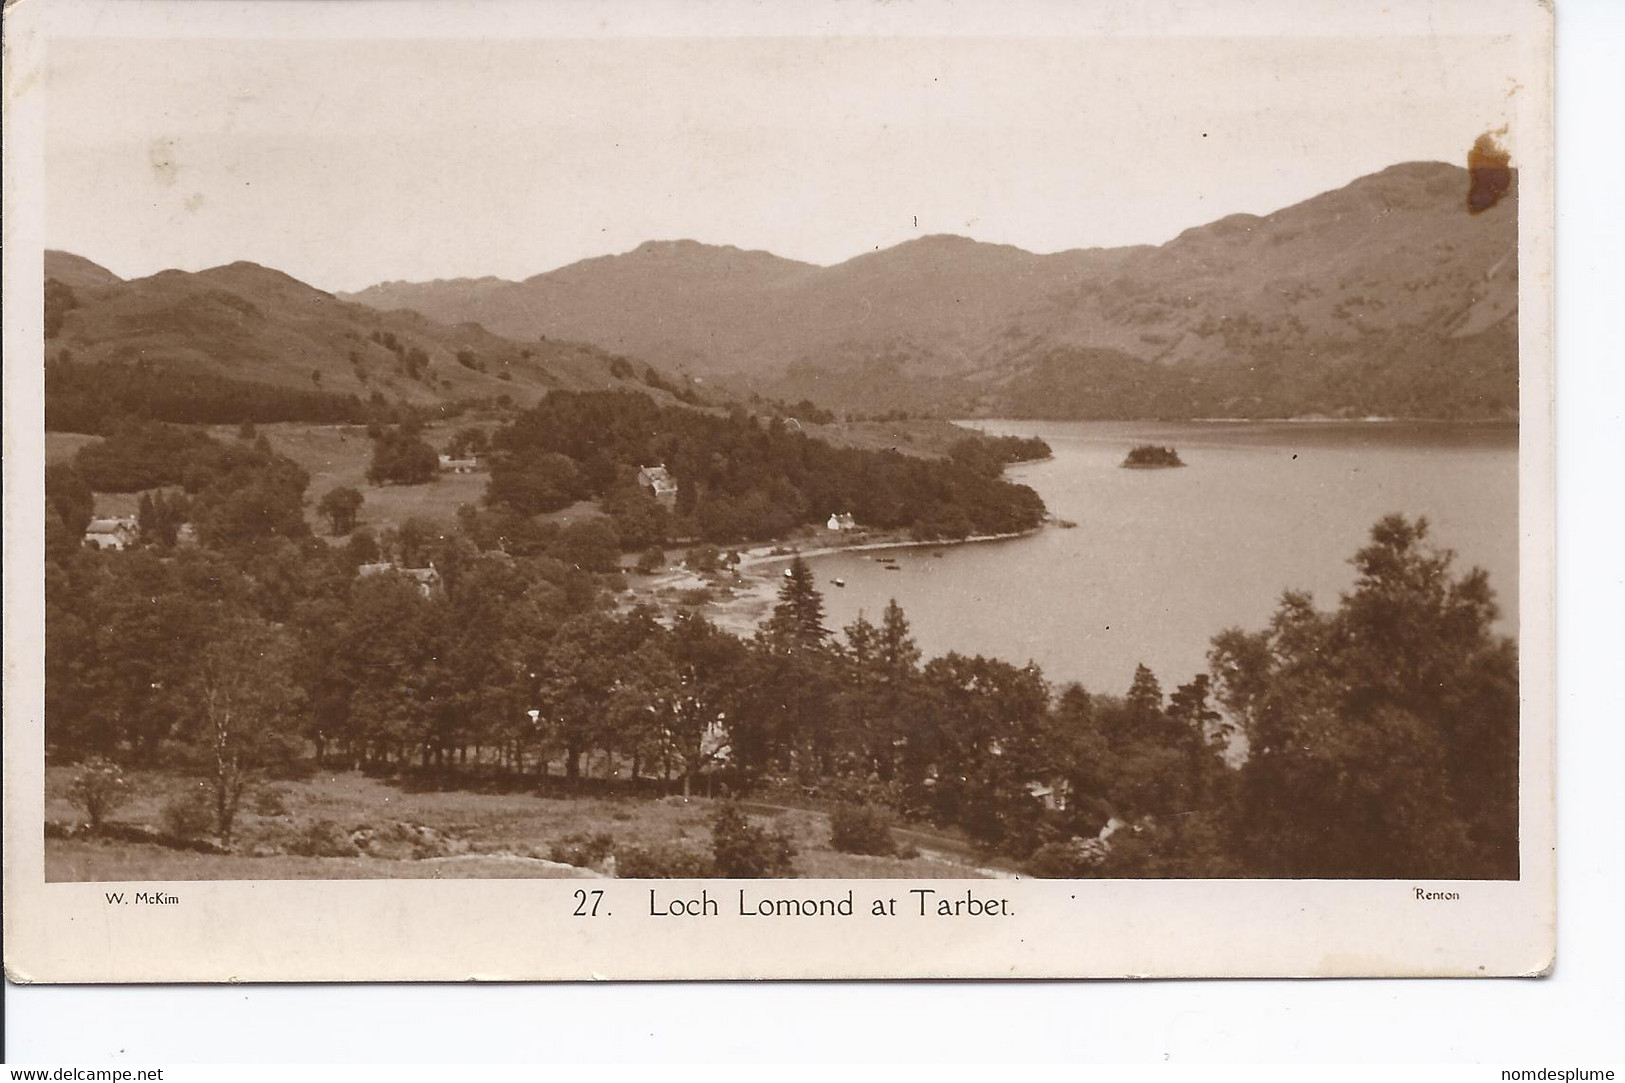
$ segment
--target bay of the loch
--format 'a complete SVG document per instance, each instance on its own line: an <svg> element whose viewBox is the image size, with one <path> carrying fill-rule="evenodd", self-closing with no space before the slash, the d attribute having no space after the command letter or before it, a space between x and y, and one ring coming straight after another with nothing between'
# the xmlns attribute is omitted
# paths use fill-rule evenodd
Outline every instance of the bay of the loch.
<svg viewBox="0 0 1625 1083"><path fill-rule="evenodd" d="M1459 565L1484 567L1502 609L1501 631L1517 632L1517 425L1390 422L1228 422L1182 423L979 421L965 424L992 434L1043 437L1055 451L1051 460L1012 467L1007 476L1035 488L1055 519L1076 523L1008 541L873 553L842 553L812 558L832 628L843 627L862 611L874 620L893 596L903 607L927 656L953 650L1039 664L1052 682L1079 681L1093 691L1122 694L1142 661L1170 688L1203 668L1210 637L1229 626L1264 627L1286 589L1309 590L1326 609L1354 582L1349 559L1367 540L1370 527L1386 513L1428 517L1435 543L1457 550ZM1121 469L1128 448L1147 443L1175 447L1186 466L1159 470Z"/></svg>

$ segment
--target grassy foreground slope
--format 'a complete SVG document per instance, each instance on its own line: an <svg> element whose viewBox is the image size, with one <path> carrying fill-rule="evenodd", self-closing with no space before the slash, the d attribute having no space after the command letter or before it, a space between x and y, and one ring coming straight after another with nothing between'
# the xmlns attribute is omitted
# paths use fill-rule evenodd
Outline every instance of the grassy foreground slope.
<svg viewBox="0 0 1625 1083"><path fill-rule="evenodd" d="M708 844L716 803L705 798L548 797L529 792L485 793L462 790L413 792L355 772L335 772L277 784L282 811L267 816L252 809L243 812L241 853L200 853L120 840L47 838L46 879L50 882L213 880L224 879L497 878L593 876L596 871L569 867L547 859L552 843L575 835L606 833L622 845ZM985 874L951 854L903 859L844 854L830 849L828 818L817 810L752 808L752 814L790 828L798 845L797 872L802 876L852 878L979 877ZM416 844L417 856L401 846L381 849L382 856L311 856L294 852L316 823L326 821L345 834L364 828L377 834L430 840ZM133 772L137 797L116 817L121 823L159 828L161 796L171 795L184 780L163 771ZM46 777L46 820L71 823L79 815L67 795L72 769L49 768ZM944 837L940 844L958 850L963 844ZM919 845L927 848L933 840L922 836Z"/></svg>

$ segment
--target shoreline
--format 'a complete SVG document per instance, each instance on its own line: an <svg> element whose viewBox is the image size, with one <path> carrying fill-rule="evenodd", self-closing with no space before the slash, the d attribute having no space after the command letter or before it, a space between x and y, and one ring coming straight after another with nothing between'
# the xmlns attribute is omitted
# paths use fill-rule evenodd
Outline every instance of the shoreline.
<svg viewBox="0 0 1625 1083"><path fill-rule="evenodd" d="M784 546L741 551L739 563L731 569L703 575L682 566L647 578L642 582L628 587L625 605L652 604L664 615L674 616L682 611L699 613L720 629L749 639L776 602L781 577L768 569L780 562L848 553L946 547L1012 540L1033 536L1060 522L1047 518L1041 525L1022 531L926 541L900 539L775 552ZM702 602L685 601L684 595L702 591L709 596Z"/></svg>
<svg viewBox="0 0 1625 1083"><path fill-rule="evenodd" d="M736 568L754 567L779 561L789 561L797 557L812 558L854 552L867 552L897 549L934 547L952 547L996 541L1012 540L1035 535L1049 525L1047 518L1044 524L1022 531L969 536L953 539L922 540L904 539L889 541L823 546L811 549L794 549L788 552L761 552L757 549L744 551Z"/></svg>

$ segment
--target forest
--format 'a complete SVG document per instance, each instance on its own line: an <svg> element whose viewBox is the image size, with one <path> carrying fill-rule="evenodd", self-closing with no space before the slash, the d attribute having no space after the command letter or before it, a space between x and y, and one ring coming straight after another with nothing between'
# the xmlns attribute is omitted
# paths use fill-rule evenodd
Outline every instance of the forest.
<svg viewBox="0 0 1625 1083"><path fill-rule="evenodd" d="M45 430L105 434L132 418L186 424L237 424L244 421L264 423L293 420L360 423L377 413L376 404L366 404L356 397L313 389L286 388L253 381L237 380L206 371L169 369L142 364L83 364L73 361L70 351L63 350L65 356L47 363L45 383Z"/></svg>
<svg viewBox="0 0 1625 1083"><path fill-rule="evenodd" d="M850 820L934 824L1041 876L1516 877L1518 693L1516 646L1491 630L1496 608L1486 577L1430 544L1426 521L1384 518L1354 558L1355 585L1330 611L1289 592L1264 630L1225 629L1212 640L1208 671L1167 692L1144 666L1126 691L1053 686L1036 667L956 654L923 659L901 608L830 630L809 567L793 562L770 617L747 639L687 612L671 617L621 603L620 537L600 519L561 527L524 517L508 502L464 510L455 529L416 523L334 544L312 536L300 513L309 479L256 438L225 442L158 427L142 432L118 457L88 449L46 474L46 744L51 764L80 764L85 793L124 767L161 765L195 781L175 802L206 798L207 814L193 829L230 848L237 811L269 780L324 768L450 786L504 785L563 795L607 786L649 796L704 787L741 795L787 785ZM622 477L626 464L663 459L691 492L676 514L715 524L720 511L775 493L801 515L849 503L859 516L933 527L917 489L948 494L1005 484L971 466L852 455L756 422L584 395L555 397L498 433L493 443L521 471L548 454L568 459L584 477ZM143 506L140 543L122 552L82 547L93 487L176 485L186 508ZM1008 493L1008 502L968 526L994 530L1031 505ZM696 865L645 859L640 875L680 874ZM196 523L196 542L182 542L173 527L178 514ZM385 568L382 563L436 570L430 582Z"/></svg>
<svg viewBox="0 0 1625 1083"><path fill-rule="evenodd" d="M646 396L624 392L555 392L492 436L489 503L525 515L555 510L581 499L602 498L628 547L642 547L681 537L723 543L775 538L839 512L851 512L865 528L907 531L920 540L1027 531L1041 523L1046 509L1035 492L999 476L1006 461L1048 453L1042 441L966 440L946 460L834 447L779 416L763 421L738 408L726 414L656 404ZM679 486L674 507L667 511L638 489L633 479L640 465L664 464Z"/></svg>

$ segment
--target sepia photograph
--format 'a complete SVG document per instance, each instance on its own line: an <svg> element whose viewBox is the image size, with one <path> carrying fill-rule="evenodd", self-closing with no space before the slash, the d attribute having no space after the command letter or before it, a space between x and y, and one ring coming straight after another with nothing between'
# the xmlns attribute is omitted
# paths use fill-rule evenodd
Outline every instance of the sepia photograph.
<svg viewBox="0 0 1625 1083"><path fill-rule="evenodd" d="M1384 882L1415 911L1500 884L1550 898L1550 744L1550 359L1536 334L1550 318L1549 14L1510 4L1489 31L1295 32L1285 23L1161 34L837 33L588 33L540 16L526 33L357 34L347 15L303 14L311 33L181 31L42 35L31 89L39 95L37 414L41 500L8 511L38 524L41 565L6 569L39 599L37 639L6 654L28 652L38 709L6 710L7 728L30 726L32 817L42 879L110 908L184 908L199 882L567 880L575 918L636 906L641 917L847 917L893 880L892 907L956 920L1030 913L1010 892L1044 882Z"/></svg>

